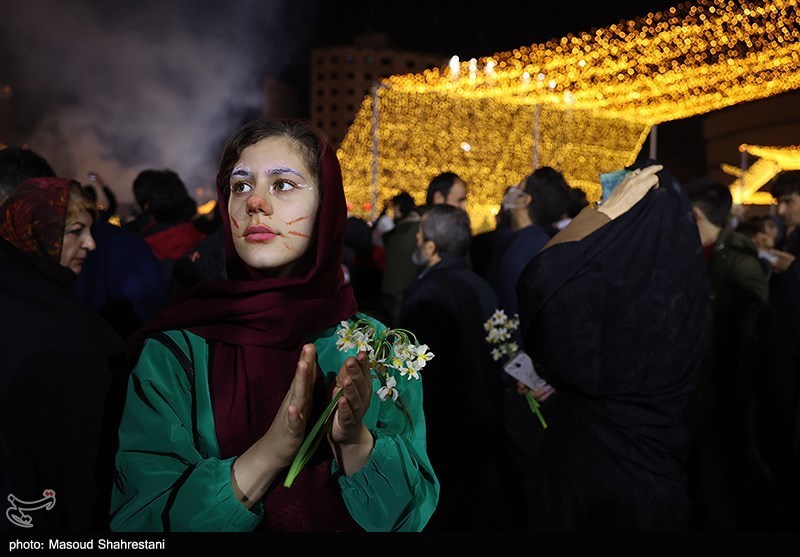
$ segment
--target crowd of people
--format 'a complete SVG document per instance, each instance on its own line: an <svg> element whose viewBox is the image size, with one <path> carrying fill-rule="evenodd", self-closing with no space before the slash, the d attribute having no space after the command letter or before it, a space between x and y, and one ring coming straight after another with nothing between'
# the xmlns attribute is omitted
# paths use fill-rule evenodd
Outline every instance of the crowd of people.
<svg viewBox="0 0 800 557"><path fill-rule="evenodd" d="M426 177L423 206L407 190L390 197L373 223L347 214L341 171L333 148L318 131L302 121L256 119L235 130L224 145L216 178L217 206L203 216L179 175L169 169L145 169L130 184L139 212L126 222L111 224L117 204L113 192L96 173L87 185L59 174L32 150L8 147L0 151L0 293L4 315L0 361L0 495L10 503L0 530L44 532L266 531L559 532L604 531L796 531L800 525L800 263L800 171L783 171L770 184L775 210L749 214L734 207L727 186L702 178L680 182L657 161L643 159L619 174L622 180L593 204L554 167L537 168L503 193L494 230L475 235L466 209L471 186L450 170ZM374 344L394 331L407 333L410 344L395 343L387 355ZM512 361L530 361L527 380L508 370ZM324 429L306 455L317 425Z"/></svg>

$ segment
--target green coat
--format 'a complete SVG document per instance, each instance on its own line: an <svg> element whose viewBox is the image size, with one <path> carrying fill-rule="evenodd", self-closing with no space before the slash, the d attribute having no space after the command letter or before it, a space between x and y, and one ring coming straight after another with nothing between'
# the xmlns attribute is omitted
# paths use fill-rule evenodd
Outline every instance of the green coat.
<svg viewBox="0 0 800 557"><path fill-rule="evenodd" d="M193 423L189 379L166 345L151 339L146 342L129 382L127 398L119 432L119 447L116 459L117 480L113 489L111 528L116 531L253 531L264 518L263 504L259 503L248 510L235 496L231 484L231 466L235 458L221 459L215 432L208 379L208 346L204 339L189 333L191 351L179 331L168 331L170 335L187 354L194 354L197 423ZM337 479L346 506L357 523L368 531L420 531L426 525L438 502L439 484L427 457L421 383L398 378L398 390L413 422L413 428L408 426L408 419L399 407L389 400L382 402L375 393L381 384L373 378L373 396L363 420L375 438L374 449L366 465L351 476L344 476L334 460L332 474ZM346 358L356 352L340 352L336 347L336 326L312 338L325 379L331 383ZM192 433L194 429L199 446L195 445ZM373 320L379 330L386 328Z"/></svg>
<svg viewBox="0 0 800 557"><path fill-rule="evenodd" d="M759 326L764 315L768 296L768 275L759 261L757 249L750 239L739 233L726 228L721 233L715 244L707 265L711 297L710 304L713 320L713 346L707 362L701 387L705 406L710 407L726 406L734 414L741 413L761 380L757 372L760 367L757 352Z"/></svg>

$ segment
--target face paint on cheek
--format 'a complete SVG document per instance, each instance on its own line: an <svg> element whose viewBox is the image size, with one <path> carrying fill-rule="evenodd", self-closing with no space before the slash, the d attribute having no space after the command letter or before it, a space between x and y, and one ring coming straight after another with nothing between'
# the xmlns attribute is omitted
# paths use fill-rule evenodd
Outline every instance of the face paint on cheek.
<svg viewBox="0 0 800 557"><path fill-rule="evenodd" d="M310 218L310 216L302 216L297 218L296 218L285 223L288 225L291 225L296 223Z"/></svg>
<svg viewBox="0 0 800 557"><path fill-rule="evenodd" d="M291 230L292 231L288 231L287 234L292 235L299 236L305 238L310 238L310 235L309 235L299 232Z"/></svg>
<svg viewBox="0 0 800 557"><path fill-rule="evenodd" d="M282 245L287 249L294 252L297 252L298 250L292 246L287 242L286 241L282 241Z"/></svg>
<svg viewBox="0 0 800 557"><path fill-rule="evenodd" d="M230 216L232 222L235 228L238 230L240 227L239 223L236 220L233 216Z"/></svg>

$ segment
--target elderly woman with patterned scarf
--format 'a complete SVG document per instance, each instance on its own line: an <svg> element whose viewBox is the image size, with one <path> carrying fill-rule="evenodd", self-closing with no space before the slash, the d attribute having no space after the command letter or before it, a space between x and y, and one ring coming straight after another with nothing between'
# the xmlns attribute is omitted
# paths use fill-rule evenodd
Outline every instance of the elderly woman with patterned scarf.
<svg viewBox="0 0 800 557"><path fill-rule="evenodd" d="M0 207L0 305L3 317L0 321L0 496L9 503L0 531L31 532L84 532L106 530L116 425L114 415L115 377L122 377L122 339L99 317L76 301L70 292L88 252L95 248L90 229L97 209L76 181L58 178L33 178L19 184Z"/></svg>

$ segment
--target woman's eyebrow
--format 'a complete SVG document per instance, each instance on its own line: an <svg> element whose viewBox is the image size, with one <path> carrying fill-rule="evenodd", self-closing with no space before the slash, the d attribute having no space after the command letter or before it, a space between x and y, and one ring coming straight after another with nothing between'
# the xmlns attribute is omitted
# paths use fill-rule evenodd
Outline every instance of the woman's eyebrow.
<svg viewBox="0 0 800 557"><path fill-rule="evenodd" d="M245 169L236 169L231 173L231 177L248 177L252 175L249 170Z"/></svg>
<svg viewBox="0 0 800 557"><path fill-rule="evenodd" d="M268 175L288 174L292 174L302 178L302 174L289 167L277 167L266 170Z"/></svg>

